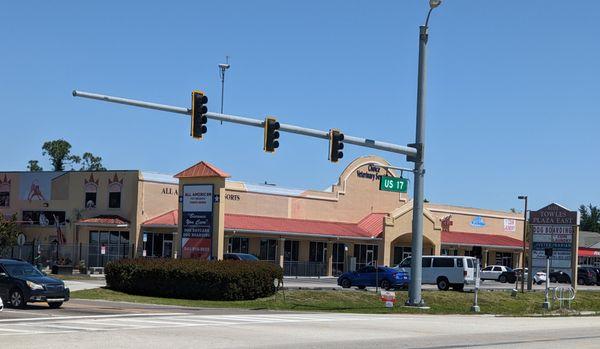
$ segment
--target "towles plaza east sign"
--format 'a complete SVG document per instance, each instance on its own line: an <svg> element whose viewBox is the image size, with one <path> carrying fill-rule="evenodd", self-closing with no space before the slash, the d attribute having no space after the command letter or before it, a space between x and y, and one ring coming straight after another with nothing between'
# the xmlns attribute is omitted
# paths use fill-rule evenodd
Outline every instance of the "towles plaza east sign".
<svg viewBox="0 0 600 349"><path fill-rule="evenodd" d="M571 211L557 204L553 203L537 211L531 211L529 222L531 227L532 235L530 250L531 252L531 265L533 273L534 272L546 269L546 259L545 250L551 247L553 252L550 260L550 269L564 272L568 274L572 281L574 281L575 269L577 262L577 237L578 215L576 211Z"/></svg>

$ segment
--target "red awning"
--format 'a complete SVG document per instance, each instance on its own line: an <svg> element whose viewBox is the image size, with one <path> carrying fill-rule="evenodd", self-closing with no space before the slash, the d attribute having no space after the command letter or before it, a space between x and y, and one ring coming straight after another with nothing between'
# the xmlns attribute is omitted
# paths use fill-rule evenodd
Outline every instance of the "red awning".
<svg viewBox="0 0 600 349"><path fill-rule="evenodd" d="M591 248L586 248L580 247L578 250L578 256L581 257L600 257L600 250Z"/></svg>
<svg viewBox="0 0 600 349"><path fill-rule="evenodd" d="M441 234L441 240L442 244L450 245L469 246L494 247L517 249L522 249L522 241L520 240L500 235L475 233L455 232L447 232L443 231Z"/></svg>
<svg viewBox="0 0 600 349"><path fill-rule="evenodd" d="M147 227L154 227L158 228L163 227L176 228L178 224L178 210L173 210L166 213L148 220L142 223L142 226Z"/></svg>
<svg viewBox="0 0 600 349"><path fill-rule="evenodd" d="M234 231L264 233L277 233L283 235L289 234L308 235L315 235L358 238L375 238L382 232L383 226L383 214L372 214L366 217L358 223L348 223L286 218L232 214L225 214L225 229L229 231ZM380 219L381 223L377 223Z"/></svg>
<svg viewBox="0 0 600 349"><path fill-rule="evenodd" d="M362 220L356 223L335 222L300 219L234 214L225 214L225 229L230 232L234 231L262 233L277 233L281 235L291 234L306 235L317 235L341 237L368 238L378 237L383 231L384 218L387 214L379 213L372 213L363 218ZM141 224L145 227L168 227L176 228L178 224L178 210L174 210L150 219Z"/></svg>

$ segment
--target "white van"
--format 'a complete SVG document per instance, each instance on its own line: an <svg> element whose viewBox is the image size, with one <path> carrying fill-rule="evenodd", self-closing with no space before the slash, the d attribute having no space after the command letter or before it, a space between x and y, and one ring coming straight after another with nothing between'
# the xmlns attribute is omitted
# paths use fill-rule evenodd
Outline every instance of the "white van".
<svg viewBox="0 0 600 349"><path fill-rule="evenodd" d="M422 256L422 284L436 284L438 289L446 291L451 287L455 290L462 291L465 284L475 284L475 272L476 258L464 256ZM395 268L407 272L410 276L411 266L411 257L407 257Z"/></svg>

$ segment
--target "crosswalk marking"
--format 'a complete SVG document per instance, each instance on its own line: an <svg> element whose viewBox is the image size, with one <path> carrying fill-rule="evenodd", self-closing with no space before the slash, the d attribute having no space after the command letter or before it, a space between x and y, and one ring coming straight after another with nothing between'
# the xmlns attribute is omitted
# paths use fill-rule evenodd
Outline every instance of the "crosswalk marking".
<svg viewBox="0 0 600 349"><path fill-rule="evenodd" d="M286 313L218 315L199 315L188 313L156 313L154 314L129 314L90 316L73 316L47 317L20 319L10 319L0 320L0 337L4 336L27 335L45 333L91 332L161 328L174 328L220 326L246 326L270 324L289 324L307 322L363 321L368 319L363 316L350 314L290 314Z"/></svg>

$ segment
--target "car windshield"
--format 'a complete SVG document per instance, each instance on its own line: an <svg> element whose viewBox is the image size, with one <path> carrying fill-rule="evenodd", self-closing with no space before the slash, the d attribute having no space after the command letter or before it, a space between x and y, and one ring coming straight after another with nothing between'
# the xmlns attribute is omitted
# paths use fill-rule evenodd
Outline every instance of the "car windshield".
<svg viewBox="0 0 600 349"><path fill-rule="evenodd" d="M505 267L508 272L512 272L513 270L513 269L509 267Z"/></svg>
<svg viewBox="0 0 600 349"><path fill-rule="evenodd" d="M32 276L37 277L44 276L42 273L32 266L28 264L5 264L4 266L8 273L13 277L28 276Z"/></svg>
<svg viewBox="0 0 600 349"><path fill-rule="evenodd" d="M248 261L257 261L258 259L258 258L252 255L248 254L241 254L239 255L238 255L241 260Z"/></svg>

